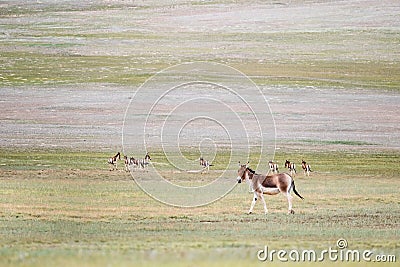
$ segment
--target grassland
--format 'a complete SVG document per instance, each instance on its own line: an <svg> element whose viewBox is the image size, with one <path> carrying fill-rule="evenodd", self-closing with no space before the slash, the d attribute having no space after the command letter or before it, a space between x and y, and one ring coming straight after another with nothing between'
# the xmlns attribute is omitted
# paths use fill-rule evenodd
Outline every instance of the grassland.
<svg viewBox="0 0 400 267"><path fill-rule="evenodd" d="M76 44L67 44L26 42L21 47L35 47L39 49L54 49L55 53L40 53L33 51L17 51L3 52L0 61L1 72L0 83L4 86L39 85L47 85L75 83L108 83L128 85L139 85L158 71L171 65L178 64L183 61L196 61L195 58L188 57L173 61L161 60L165 56L161 56L156 60L151 57L143 57L138 59L137 55L116 56L112 55L76 55L62 52L64 47L80 45ZM300 58L295 62L291 59L281 59L277 61L268 58L263 62L258 62L248 58L244 63L242 59L233 59L227 62L222 59L211 58L206 60L222 63L227 63L246 74L259 84L277 84L350 87L357 86L364 88L398 89L400 84L399 75L400 69L399 62L362 60L358 62L351 60L333 60L329 61L310 58L306 58L302 55L296 55ZM285 40L292 38L288 33L287 38L281 37ZM99 37L85 37L85 39L95 39ZM137 38L128 36L122 37L126 39ZM327 58L335 58L330 53ZM269 38L268 34L263 38ZM395 38L390 42L396 42ZM335 53L341 54L341 50ZM141 40L146 37L142 35ZM194 38L193 42L198 42ZM212 51L211 47L208 52Z"/></svg>
<svg viewBox="0 0 400 267"><path fill-rule="evenodd" d="M395 254L397 262L384 265L394 266L400 261L400 157L398 144L396 102L400 88L399 5L394 1L299 1L218 0L214 1L111 1L46 0L42 1L1 1L0 6L0 87L2 95L0 166L0 266L264 266L273 263L257 261L257 251L267 245L272 249L335 249L338 238L346 238L350 249L372 250L376 254ZM165 67L192 61L208 61L224 63L241 71L267 92L269 86L276 88L273 102L279 137L275 159L283 170L283 162L288 159L297 163L296 188L306 200L294 199L295 215L288 215L286 200L281 196L267 196L267 204L270 212L266 217L259 202L253 215L246 215L252 197L246 185L238 186L221 200L199 208L176 208L159 203L140 190L130 174L122 170L109 171L106 160L120 144L120 119L131 94L130 87L136 87ZM178 184L190 185L209 182L213 175L224 169L229 158L227 153L218 154L209 174L173 175L162 152L152 151L153 164L162 164L167 179ZM303 177L299 163L303 159L310 163L313 170L310 177ZM339 262L346 266L376 266L377 262ZM187 158L196 159L199 154L183 151ZM301 266L315 266L319 263L302 262ZM252 154L249 162L256 162L258 155ZM335 265L339 263L325 261L324 265ZM308 128L300 124L313 121ZM288 265L275 260L274 265ZM349 88L350 98L343 97ZM340 98L332 97L341 90ZM324 90L328 96L317 95Z"/></svg>
<svg viewBox="0 0 400 267"><path fill-rule="evenodd" d="M49 1L45 3L26 3L25 7L11 2L0 6L0 25L3 29L0 41L0 86L40 85L93 82L138 85L163 68L183 62L198 61L212 61L229 64L251 77L259 84L299 84L319 86L332 86L389 89L396 90L400 87L398 45L399 37L396 23L386 25L394 16L389 8L377 20L375 25L371 26L364 16L347 17L348 24L341 25L344 20L335 21L327 27L324 20L320 20L317 0L315 12L300 16L295 25L287 15L291 12L296 16L300 6L307 13L312 6L302 5L302 1L291 1L293 11L272 3L261 5L255 1L255 9L260 8L266 14L255 14L243 1L208 1L199 6L196 2L176 1L176 6L165 3L131 3L123 1L96 1L87 4L74 1L63 3ZM211 14L215 17L206 24L201 16L193 17L193 21L186 21L185 13L200 10L199 14ZM232 8L232 13L227 16L239 16L235 21L222 23L217 18L226 16L227 8ZM344 6L333 6L342 17L349 10ZM252 19L268 20L257 25ZM360 11L363 6L356 7Z"/></svg>
<svg viewBox="0 0 400 267"><path fill-rule="evenodd" d="M296 215L286 215L286 202L282 196L266 197L270 213L264 216L260 203L256 207L254 215L245 215L251 199L247 186L238 186L223 199L207 206L191 209L174 208L155 201L139 189L129 174L122 171L110 172L104 161L106 154L99 153L47 151L19 152L3 150L2 154L7 156L1 159L0 179L1 261L2 266L43 266L52 264L95 266L108 264L122 266L128 265L143 266L164 264L174 266L214 266L253 264L266 264L258 262L255 253L265 245L277 249L322 249L334 246L337 239L346 238L351 249L371 249L378 253L397 254L399 245L400 198L398 194L399 178L399 154L394 152L370 153L349 153L277 154L275 159L306 157L315 171L307 178L299 171L296 180L298 190L305 198L304 202L296 198L294 204ZM344 164L339 168L338 159Z"/></svg>

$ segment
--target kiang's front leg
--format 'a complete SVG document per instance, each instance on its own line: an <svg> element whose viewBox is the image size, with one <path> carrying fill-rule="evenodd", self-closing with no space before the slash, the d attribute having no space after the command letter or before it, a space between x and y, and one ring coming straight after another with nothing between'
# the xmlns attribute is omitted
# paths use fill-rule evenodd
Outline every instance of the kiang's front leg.
<svg viewBox="0 0 400 267"><path fill-rule="evenodd" d="M256 192L254 192L253 200L252 200L250 209L249 210L248 214L252 214L253 210L253 209L258 198L258 193Z"/></svg>

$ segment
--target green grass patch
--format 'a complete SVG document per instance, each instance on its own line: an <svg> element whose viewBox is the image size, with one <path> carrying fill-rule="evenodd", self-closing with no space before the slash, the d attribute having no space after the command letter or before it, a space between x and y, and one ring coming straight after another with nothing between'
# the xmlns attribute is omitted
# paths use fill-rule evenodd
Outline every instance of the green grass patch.
<svg viewBox="0 0 400 267"><path fill-rule="evenodd" d="M5 86L18 85L29 85L59 84L97 82L125 84L138 84L142 83L148 78L154 74L142 70L143 65L135 63L135 58L128 57L96 56L60 55L48 55L37 53L15 52L5 52L0 60L0 69L2 73L0 76L0 83ZM164 66L148 64L146 68L160 69Z"/></svg>
<svg viewBox="0 0 400 267"><path fill-rule="evenodd" d="M359 146L363 146L376 145L373 143L363 141L345 140L315 140L307 139L303 139L299 142L314 144L323 145L323 144L330 145L342 145Z"/></svg>
<svg viewBox="0 0 400 267"><path fill-rule="evenodd" d="M379 152L368 152L346 151L339 151L333 152L328 151L324 152L302 152L304 153L294 152L290 153L286 152L278 152L275 158L280 164L283 171L284 163L286 159L297 164L297 171L301 173L301 161L304 160L311 165L311 169L315 172L324 173L331 173L339 175L357 175L361 177L366 176L374 176L379 177L383 176L388 177L398 177L398 173L400 173L400 155L397 151Z"/></svg>
<svg viewBox="0 0 400 267"><path fill-rule="evenodd" d="M301 162L303 159L311 165L313 171L321 173L333 173L341 175L379 176L396 177L400 171L400 154L396 151L380 151L360 152L354 151L298 152L299 151L288 152L276 151L274 160L278 162L282 171L286 171L284 168L284 163L286 159L296 163L298 171L301 171ZM95 170L108 169L107 159L115 152L96 152L72 151L63 149L47 150L34 149L32 150L13 150L2 148L0 152L3 156L0 159L0 168L8 170L28 170L51 169L55 170L68 169ZM159 170L170 171L175 169L163 152L159 151L150 151L153 161ZM225 170L231 159L231 155L229 150L220 150L216 157L212 162L214 170ZM185 151L182 155L197 164L200 154L193 152ZM253 154L249 155L249 159L243 159L242 162L250 161L250 165L254 168L259 159L259 154ZM261 169L256 171L265 172L268 170L268 163L266 160L264 168L261 161ZM331 141L335 144L348 144L347 142L337 141ZM123 159L119 163L120 168L123 169ZM353 145L365 145L360 143L349 142Z"/></svg>
<svg viewBox="0 0 400 267"><path fill-rule="evenodd" d="M288 61L278 61L273 63L267 62L263 64L251 63L232 64L251 78L258 84L270 84L315 86L324 87L329 86L334 87L355 88L377 88L397 90L400 88L400 81L395 73L400 73L400 65L396 62L384 62L380 61L368 62L339 61L331 60L302 60L294 62Z"/></svg>
<svg viewBox="0 0 400 267"><path fill-rule="evenodd" d="M44 151L26 150L28 151L1 150L2 157L0 159L0 166L5 169L12 170L30 170L51 169L55 170L66 169L79 169L86 170L107 168L107 161L110 156L113 156L112 153L108 154L99 152L68 152L64 150Z"/></svg>

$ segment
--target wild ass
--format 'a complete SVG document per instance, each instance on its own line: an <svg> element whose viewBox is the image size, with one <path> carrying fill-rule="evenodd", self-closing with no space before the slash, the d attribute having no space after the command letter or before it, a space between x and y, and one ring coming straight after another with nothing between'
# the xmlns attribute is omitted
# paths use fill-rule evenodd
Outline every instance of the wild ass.
<svg viewBox="0 0 400 267"><path fill-rule="evenodd" d="M288 168L289 171L291 176L294 176L296 173L296 166L294 162L289 162L291 161L287 160L285 162L285 168Z"/></svg>
<svg viewBox="0 0 400 267"><path fill-rule="evenodd" d="M299 198L304 199L296 190L293 178L287 173L273 174L271 175L257 174L247 166L249 164L241 165L239 161L239 166L237 180L238 183L245 181L249 183L251 187L254 194L250 209L248 214L251 214L258 198L260 198L264 206L265 215L268 211L266 204L263 194L273 195L277 194L281 192L285 194L288 201L288 213L293 215L294 211L292 208L292 196L289 194L292 188L294 192Z"/></svg>
<svg viewBox="0 0 400 267"><path fill-rule="evenodd" d="M308 164L303 160L302 161L302 168L304 171L304 175L310 176L310 172L312 172L310 165Z"/></svg>
<svg viewBox="0 0 400 267"><path fill-rule="evenodd" d="M269 164L269 168L272 173L277 173L279 172L278 165L278 164L272 161L269 161L268 164Z"/></svg>
<svg viewBox="0 0 400 267"><path fill-rule="evenodd" d="M120 152L118 152L115 156L111 157L108 159L108 163L112 166L110 166L110 171L118 169L117 168L117 162L118 158L119 160L121 159L120 154Z"/></svg>

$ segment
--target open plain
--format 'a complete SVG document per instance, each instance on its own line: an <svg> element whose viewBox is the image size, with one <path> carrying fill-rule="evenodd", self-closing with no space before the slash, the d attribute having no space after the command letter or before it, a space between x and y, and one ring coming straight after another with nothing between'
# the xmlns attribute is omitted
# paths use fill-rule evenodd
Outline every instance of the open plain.
<svg viewBox="0 0 400 267"><path fill-rule="evenodd" d="M325 265L368 266L383 264L394 267L400 259L400 108L400 5L395 1L299 1L243 1L239 0L199 1L100 1L0 1L0 266L263 266L271 263L257 260L257 252L267 246L272 250L314 250L337 249L337 240L346 239L349 250L372 250L371 262L323 259ZM225 64L240 71L255 83L267 100L274 119L275 137L274 159L283 173L286 158L297 163L296 187L305 200L294 197L295 215L287 215L287 203L283 196L265 196L270 213L264 216L261 203L256 203L255 214L246 214L253 196L246 185L238 185L219 201L196 208L177 208L160 203L141 190L131 174L123 170L123 161L119 161L118 171L109 171L108 158L124 148L122 138L126 110L143 82L165 68L192 61ZM167 181L185 186L207 184L229 165L229 150L218 151L210 171L205 173L174 172L162 150L152 150L152 166L162 166ZM194 161L201 155L201 151L187 147L181 151L184 157ZM303 174L300 163L302 159L310 163L313 171L308 178ZM254 153L242 159L256 162L259 154ZM376 255L387 255L386 263L377 263ZM312 260L304 260L301 265L318 265ZM268 172L266 162L256 172ZM274 264L286 264L274 257ZM135 108L141 110L140 102Z"/></svg>

